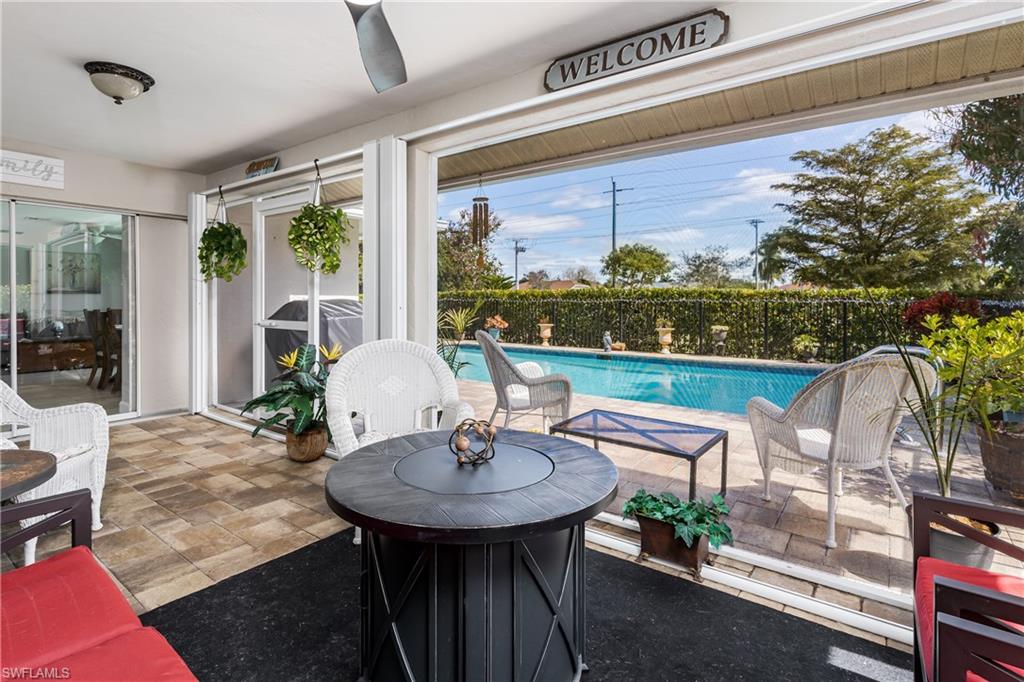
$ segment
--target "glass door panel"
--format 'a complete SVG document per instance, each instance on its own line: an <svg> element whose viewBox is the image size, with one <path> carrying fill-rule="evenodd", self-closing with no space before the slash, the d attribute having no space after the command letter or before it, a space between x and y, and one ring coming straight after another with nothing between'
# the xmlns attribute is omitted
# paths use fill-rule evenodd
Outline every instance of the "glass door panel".
<svg viewBox="0 0 1024 682"><path fill-rule="evenodd" d="M15 207L14 266L13 279L5 269L5 284L16 287L15 327L17 338L15 374L18 393L35 407L43 408L82 402L98 403L110 414L134 411L134 317L131 312L132 263L132 218L115 213L17 202ZM10 250L3 254L9 263Z"/></svg>
<svg viewBox="0 0 1024 682"><path fill-rule="evenodd" d="M319 279L320 343L329 349L337 342L345 353L362 343L362 218L362 207L349 205L343 208L351 226L347 232L349 242L341 245L341 266L335 274L322 274ZM329 183L325 188L326 197L330 188Z"/></svg>
<svg viewBox="0 0 1024 682"><path fill-rule="evenodd" d="M253 397L253 354L254 322L253 311L254 271L253 208L252 201L227 208L227 220L240 228L247 242L247 266L229 282L217 278L211 285L211 296L215 303L212 307L212 326L215 342L212 347L213 358L210 366L216 369L212 374L213 403L223 408L239 409Z"/></svg>
<svg viewBox="0 0 1024 682"><path fill-rule="evenodd" d="M12 335L11 296L12 292L10 280L10 250L11 246L10 215L11 204L7 201L0 201L0 380L12 386L12 360L11 351L16 343L16 335ZM0 415L0 430L4 424L4 419Z"/></svg>
<svg viewBox="0 0 1024 682"><path fill-rule="evenodd" d="M262 348L259 354L263 359L263 384L259 391L265 390L282 371L276 359L306 343L308 339L308 322L307 311L311 274L297 262L293 251L288 242L288 232L291 219L298 214L300 206L261 215L262 220L263 268L262 305L263 317L258 323L262 330Z"/></svg>

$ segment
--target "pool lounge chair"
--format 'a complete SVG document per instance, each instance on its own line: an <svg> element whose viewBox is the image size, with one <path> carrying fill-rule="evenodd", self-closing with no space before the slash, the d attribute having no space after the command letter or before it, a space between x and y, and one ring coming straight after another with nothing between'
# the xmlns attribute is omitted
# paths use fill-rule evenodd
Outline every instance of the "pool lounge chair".
<svg viewBox="0 0 1024 682"><path fill-rule="evenodd" d="M842 494L842 469L862 470L881 467L889 484L904 509L907 503L890 469L889 462L894 434L905 409L905 399L914 400L915 392L911 376L900 357L889 354L879 354L842 363L820 374L797 394L785 410L761 397L754 397L746 405L764 478L764 500L770 500L771 473L775 466L800 475L825 465L828 475L828 521L826 547L835 548L836 497ZM936 383L936 372L930 364L919 358L910 359L930 392Z"/></svg>
<svg viewBox="0 0 1024 682"><path fill-rule="evenodd" d="M508 426L515 412L522 416L541 409L544 423L543 427L546 433L551 417L560 421L569 418L572 398L571 381L563 374L545 375L540 365L534 362L513 363L498 343L486 331L476 331L475 337L482 351L496 394L496 404L490 418L492 424L500 409L505 411L504 427Z"/></svg>

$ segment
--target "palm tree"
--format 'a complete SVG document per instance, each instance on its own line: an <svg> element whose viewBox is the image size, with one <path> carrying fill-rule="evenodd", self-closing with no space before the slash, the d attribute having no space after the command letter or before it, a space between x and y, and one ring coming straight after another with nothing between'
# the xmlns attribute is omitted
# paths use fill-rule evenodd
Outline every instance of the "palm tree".
<svg viewBox="0 0 1024 682"><path fill-rule="evenodd" d="M784 236L778 232L773 232L765 236L761 241L758 251L758 261L755 274L766 287L775 281L781 279L790 266L789 260L785 257L784 243Z"/></svg>

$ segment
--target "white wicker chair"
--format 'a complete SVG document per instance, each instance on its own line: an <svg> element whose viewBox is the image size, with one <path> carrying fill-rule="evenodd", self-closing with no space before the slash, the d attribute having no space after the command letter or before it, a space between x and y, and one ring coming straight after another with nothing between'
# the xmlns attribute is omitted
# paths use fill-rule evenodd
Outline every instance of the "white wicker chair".
<svg viewBox="0 0 1024 682"><path fill-rule="evenodd" d="M15 498L15 502L22 502L84 488L90 489L92 510L92 530L102 529L100 510L105 480L109 441L109 430L106 412L99 405L84 403L45 409L33 408L15 393L6 383L0 382L0 423L28 426L30 436L29 448L53 453L58 459L56 474L45 483ZM25 543L25 565L33 564L35 559L36 538ZM39 519L28 519L22 522L22 526L30 525ZM0 447L10 447L14 444L6 441Z"/></svg>
<svg viewBox="0 0 1024 682"><path fill-rule="evenodd" d="M363 344L345 354L332 369L327 382L325 398L328 422L337 452L343 456L367 444L421 430L452 429L464 419L475 416L472 407L459 399L454 375L435 350L413 342L396 339L386 339ZM357 528L356 541L360 538Z"/></svg>
<svg viewBox="0 0 1024 682"><path fill-rule="evenodd" d="M562 374L545 375L541 366L535 362L514 363L497 342L485 330L480 330L474 334L482 352L496 393L496 404L489 421L493 422L499 410L505 410L504 426L508 426L514 413L528 414L537 410L541 411L543 422L543 431L547 431L550 419L567 420L571 414L572 390L570 379Z"/></svg>
<svg viewBox="0 0 1024 682"><path fill-rule="evenodd" d="M904 412L905 399L914 400L916 395L911 376L900 357L892 355L877 355L848 361L823 372L800 391L785 410L760 397L753 397L746 405L764 478L764 500L770 500L771 473L774 467L800 474L824 466L828 469L828 523L826 547L835 548L836 497L842 494L842 469L862 470L881 467L890 486L904 509L907 503L890 469L889 461L894 434ZM936 372L930 364L918 358L912 358L917 374L931 392L936 382Z"/></svg>

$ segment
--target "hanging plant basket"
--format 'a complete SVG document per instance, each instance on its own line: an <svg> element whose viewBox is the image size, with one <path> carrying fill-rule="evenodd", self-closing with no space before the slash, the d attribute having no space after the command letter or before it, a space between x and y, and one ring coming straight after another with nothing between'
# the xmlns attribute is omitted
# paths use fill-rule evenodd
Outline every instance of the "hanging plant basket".
<svg viewBox="0 0 1024 682"><path fill-rule="evenodd" d="M223 194L221 194L216 214L217 218L209 224L201 236L198 252L201 273L204 281L209 282L215 278L219 278L229 282L247 266L247 241L240 228L227 220Z"/></svg>
<svg viewBox="0 0 1024 682"><path fill-rule="evenodd" d="M314 160L316 175L313 191L314 201L303 206L300 212L292 220L288 235L288 242L296 257L297 262L311 272L320 272L326 274L335 274L341 266L340 245L349 243L348 230L351 224L343 210L319 204L319 198L322 181L319 170L318 161Z"/></svg>

